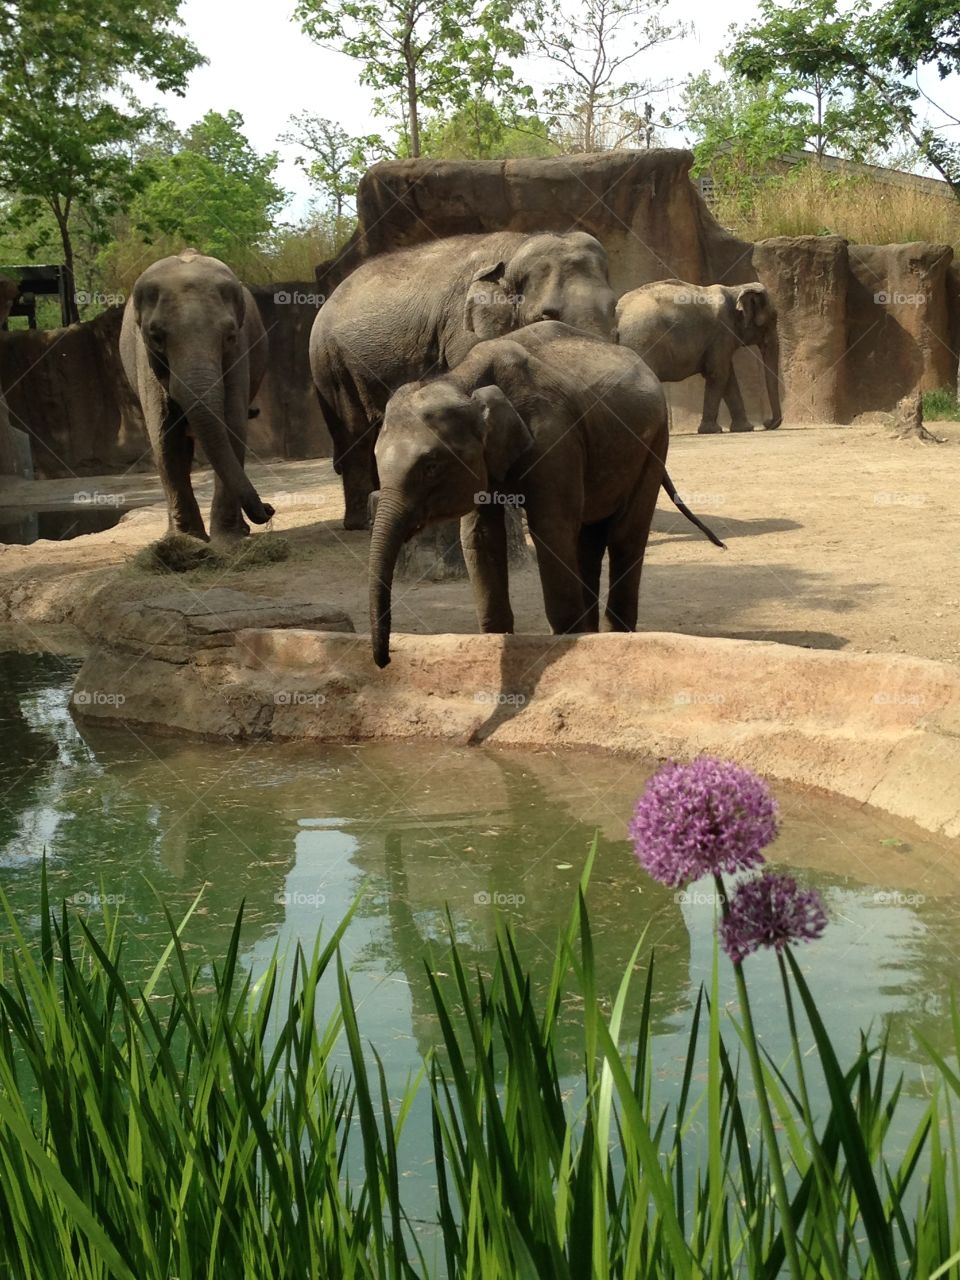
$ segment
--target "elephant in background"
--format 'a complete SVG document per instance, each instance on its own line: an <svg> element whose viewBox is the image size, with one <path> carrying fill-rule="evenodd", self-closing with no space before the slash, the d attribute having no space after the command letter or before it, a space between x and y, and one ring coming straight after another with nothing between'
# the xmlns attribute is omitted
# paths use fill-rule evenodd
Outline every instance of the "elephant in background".
<svg viewBox="0 0 960 1280"><path fill-rule="evenodd" d="M479 343L453 371L431 381L404 386L390 398L375 452L381 485L371 539L369 570L371 635L374 660L381 668L389 662L392 576L400 546L428 523L461 517L461 538L482 632L511 633L514 625L508 590L505 505L523 505L536 551L548 622L554 634L599 630L600 578L604 552L609 552L609 587L604 616L608 629L630 631L636 626L642 562L659 489L664 482L668 435L666 404L661 384L635 353L557 322L539 322L506 337Z"/></svg>
<svg viewBox="0 0 960 1280"><path fill-rule="evenodd" d="M119 348L126 377L139 402L167 501L170 530L207 540L207 532L190 482L195 440L200 442L216 477L209 525L213 538L234 539L250 533L242 513L256 524L266 524L275 512L262 501L243 468L249 407L267 368L266 334L254 298L224 263L191 250L153 262L138 278L124 311Z"/></svg>
<svg viewBox="0 0 960 1280"><path fill-rule="evenodd" d="M336 289L317 314L310 337L310 365L321 408L334 443L333 463L344 485L346 529L367 527L369 494L377 487L374 446L387 401L398 386L455 367L475 344L541 320L559 320L604 338L615 338L615 295L609 286L607 256L600 242L583 231L564 234L504 232L455 236L385 254L360 265Z"/></svg>
<svg viewBox="0 0 960 1280"><path fill-rule="evenodd" d="M619 340L642 356L662 382L681 381L697 373L706 379L700 433L719 433L717 414L722 397L731 415L731 432L752 431L733 366L734 353L740 347L757 346L760 351L771 415L764 423L766 429L776 429L782 422L779 370L779 348L776 310L766 286L756 282L732 286L719 285L699 286L672 279L649 283L624 294L617 306Z"/></svg>

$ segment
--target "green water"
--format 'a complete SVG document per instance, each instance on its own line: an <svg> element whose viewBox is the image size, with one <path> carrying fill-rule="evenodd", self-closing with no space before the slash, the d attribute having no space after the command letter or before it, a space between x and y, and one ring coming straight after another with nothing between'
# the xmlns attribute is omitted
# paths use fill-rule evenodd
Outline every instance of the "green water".
<svg viewBox="0 0 960 1280"><path fill-rule="evenodd" d="M625 838L626 823L649 769L633 761L562 753L470 750L418 744L341 747L228 746L190 743L120 731L79 732L67 709L76 662L58 657L9 654L0 659L0 883L29 938L37 931L39 863L46 849L52 890L96 921L106 899L117 902L128 933L130 966L148 972L167 938L161 903L178 919L202 888L202 905L187 928L187 944L198 963L224 950L241 899L245 899L244 958L256 972L273 952L332 927L359 893L361 906L345 940L363 1035L381 1051L397 1087L437 1038L422 961L430 949L442 971L448 909L466 962L490 972L498 911L513 921L522 956L541 987L549 977L558 930L567 919L587 849L599 831L598 855L589 895L599 970L612 991L644 926L658 966L656 1024L666 1089L684 1045L683 1033L692 1000L711 967L713 907L696 894L686 903L639 872ZM785 824L772 856L824 893L832 918L824 940L799 952L842 1054L854 1053L858 1026L891 1027L893 1054L908 1067L919 1062L918 1033L944 1044L946 998L959 975L957 871L960 849L878 813L832 798L777 787ZM781 1001L773 958L757 957L747 964L761 1034L774 1054L786 1045ZM575 1075L582 1047L576 1007L571 1004L559 1048L564 1069ZM625 1025L627 1038L636 1029L636 1007ZM724 998L733 999L724 961ZM920 1075L910 1068L911 1088L921 1089Z"/></svg>

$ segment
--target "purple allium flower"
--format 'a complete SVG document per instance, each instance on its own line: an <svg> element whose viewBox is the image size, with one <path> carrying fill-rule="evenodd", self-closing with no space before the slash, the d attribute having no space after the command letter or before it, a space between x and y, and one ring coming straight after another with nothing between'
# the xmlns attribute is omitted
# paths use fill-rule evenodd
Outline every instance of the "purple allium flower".
<svg viewBox="0 0 960 1280"><path fill-rule="evenodd" d="M659 769L649 781L639 801L629 830L638 860L651 876L672 888L704 876L752 868L765 862L761 850L775 838L779 826L776 805L764 782L753 773L730 762L703 756L686 765L670 761Z"/></svg>
<svg viewBox="0 0 960 1280"><path fill-rule="evenodd" d="M792 876L772 871L767 871L737 886L729 901L720 927L720 940L724 950L734 963L741 963L744 958L762 947L774 947L779 953L788 943L813 941L821 936L827 924L827 916L821 895L815 890L800 890Z"/></svg>

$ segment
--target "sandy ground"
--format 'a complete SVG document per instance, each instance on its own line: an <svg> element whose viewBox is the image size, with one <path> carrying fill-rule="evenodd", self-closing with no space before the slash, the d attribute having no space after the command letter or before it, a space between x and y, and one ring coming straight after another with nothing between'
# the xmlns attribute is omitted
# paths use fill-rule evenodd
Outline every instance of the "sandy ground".
<svg viewBox="0 0 960 1280"><path fill-rule="evenodd" d="M908 654L960 662L960 425L932 424L948 441L940 446L894 440L886 427L786 426L775 433L702 437L681 430L671 442L669 469L682 496L729 544L726 553L715 549L661 497L648 549L641 598L642 629L776 641L804 646ZM142 475L28 483L17 480L0 491L0 508L67 506L81 492L104 506L121 496L128 511L116 528L61 543L42 541L27 547L0 546L0 622L21 624L25 642L50 623L69 623L94 590L113 576L130 596L156 593L160 579L128 568L132 553L165 532L165 513L155 477ZM278 509L271 528L290 538L292 555L285 563L238 572L189 574L183 584L220 585L260 594L330 602L344 608L365 630L367 533L343 531L341 488L328 460L250 465L259 492ZM465 632L477 629L468 582L396 584L394 630L413 632ZM546 631L536 568L532 563L511 575L511 593L519 631ZM207 471L195 477L201 504L210 502L211 478Z"/></svg>

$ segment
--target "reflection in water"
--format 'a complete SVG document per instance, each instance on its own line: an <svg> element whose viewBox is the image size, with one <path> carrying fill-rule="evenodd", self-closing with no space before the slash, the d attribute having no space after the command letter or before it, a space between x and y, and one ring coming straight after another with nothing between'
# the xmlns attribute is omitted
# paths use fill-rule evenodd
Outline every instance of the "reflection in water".
<svg viewBox="0 0 960 1280"><path fill-rule="evenodd" d="M40 856L47 850L53 896L70 896L92 915L109 899L121 900L132 960L150 968L167 936L161 903L178 919L202 888L203 900L186 933L197 962L222 952L242 898L248 962L258 970L276 945L312 944L318 927L331 929L359 893L359 910L345 938L363 1033L386 1057L395 1084L437 1040L423 962L427 953L446 980L447 910L467 968L489 975L495 958L497 916L511 920L537 996L549 981L558 936L573 906L578 878L595 832L599 845L589 895L598 973L612 995L639 935L646 930L641 969L654 948L657 968L655 1020L666 1075L673 1056L680 1056L689 1004L712 963L712 906L694 899L686 902L640 875L625 839L626 822L647 771L635 762L615 758L403 744L356 747L200 745L118 731L77 732L66 705L75 663L58 657L0 657L0 883L28 931L36 926ZM953 877L957 849L895 821L838 800L781 790L785 822L775 858L822 889L834 918L824 941L799 953L842 1053L855 1050L857 1026L893 1024L893 1051L904 1062L918 1057L918 1033L942 1044L948 986L960 969L955 943L958 910ZM765 1045L777 1056L787 1044L775 964L758 956L748 970ZM579 1011L571 1002L557 1048L564 1071L577 1072L582 1051ZM624 1022L627 1041L637 1033L640 982ZM724 962L722 997L734 999Z"/></svg>

